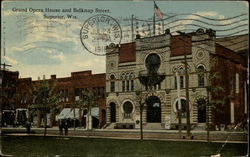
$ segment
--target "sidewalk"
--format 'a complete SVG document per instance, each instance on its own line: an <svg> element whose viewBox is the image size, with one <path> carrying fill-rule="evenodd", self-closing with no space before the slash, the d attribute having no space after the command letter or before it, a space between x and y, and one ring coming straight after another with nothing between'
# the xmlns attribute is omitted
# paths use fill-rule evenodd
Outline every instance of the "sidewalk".
<svg viewBox="0 0 250 157"><path fill-rule="evenodd" d="M140 129L99 129L87 130L83 128L76 128L74 131L74 128L70 128L68 131L69 134L64 137L77 137L100 138L123 139L139 139L140 137ZM193 136L193 140L180 139L178 130L143 130L143 135L144 139L153 140L188 141L207 141L207 132L205 131L193 130L191 132ZM224 142L226 141L230 143L246 143L248 134L247 132L243 132L221 131L210 131L210 137L211 141L216 142ZM27 136L26 132L26 128L3 128L3 131L5 135L22 136ZM59 133L59 129L58 127L55 127L51 128L47 128L47 135L50 136L60 136ZM44 130L44 128L31 128L32 134L30 135L35 136L43 136ZM186 130L182 130L182 137L186 135Z"/></svg>

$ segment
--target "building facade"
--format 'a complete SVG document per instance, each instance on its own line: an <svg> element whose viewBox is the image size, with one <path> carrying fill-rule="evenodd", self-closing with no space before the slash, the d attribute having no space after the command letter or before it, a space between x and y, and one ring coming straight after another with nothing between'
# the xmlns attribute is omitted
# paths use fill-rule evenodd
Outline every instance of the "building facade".
<svg viewBox="0 0 250 157"><path fill-rule="evenodd" d="M18 73L14 73L11 80L9 75L7 81L14 83L8 83L4 86L4 90L5 96L11 90L13 94L8 96L8 98L4 99L3 111L11 110L14 114L14 120L20 125L25 125L28 118L29 112L29 108L28 110L29 105L33 103L33 99L32 94L33 96L34 89L41 81L45 80L49 82L55 82L55 86L54 93L59 95L59 102L58 106L60 106L60 111L50 116L50 125L56 125L55 121L56 119L56 114L58 114L65 108L73 109L77 101L80 100L84 101L83 92L86 91L91 91L94 95L96 99L95 104L92 106L96 108L95 113L99 122L94 126L98 127L102 127L106 122L106 111L105 80L105 74L94 74L90 71L80 71L78 72L72 72L70 77L58 78L54 74L47 80L45 77L41 80L40 78L34 81L30 78L18 78ZM33 122L37 123L39 115L38 117L34 117ZM6 80L4 80L3 83L6 84ZM5 74L5 78L7 78L7 74Z"/></svg>
<svg viewBox="0 0 250 157"><path fill-rule="evenodd" d="M14 124L15 114L16 98L17 100L16 93L18 77L19 73L18 72L14 72L7 70L1 70L0 74L2 75L1 78L1 88L0 86L1 94L1 117L2 121L1 125L3 126L12 125Z"/></svg>
<svg viewBox="0 0 250 157"><path fill-rule="evenodd" d="M200 29L192 33L172 36L167 29L165 34L152 37L142 38L138 34L134 42L117 45L111 44L107 46L106 65L106 87L107 97L106 101L107 109L107 122L111 127L122 128L139 128L140 116L140 104L143 104L142 113L142 121L144 128L153 129L173 129L178 127L178 114L179 108L182 123L185 128L187 112L186 103L187 99L186 95L185 58L186 57L189 80L188 85L190 118L190 122L193 128L200 126L204 128L207 122L211 123L214 127L227 126L238 124L245 120L247 104L246 103L246 76L247 68L246 59L239 54L222 46L215 42L215 33L212 29L207 30ZM219 75L213 78L214 75ZM215 89L218 89L216 94Z"/></svg>

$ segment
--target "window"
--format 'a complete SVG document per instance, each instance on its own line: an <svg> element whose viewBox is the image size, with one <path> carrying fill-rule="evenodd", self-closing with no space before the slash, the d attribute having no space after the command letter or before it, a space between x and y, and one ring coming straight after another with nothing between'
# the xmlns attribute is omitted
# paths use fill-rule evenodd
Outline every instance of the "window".
<svg viewBox="0 0 250 157"><path fill-rule="evenodd" d="M110 78L111 79L110 84L110 90L111 92L115 92L115 76L113 75L111 75Z"/></svg>
<svg viewBox="0 0 250 157"><path fill-rule="evenodd" d="M122 92L125 92L125 81L122 81Z"/></svg>
<svg viewBox="0 0 250 157"><path fill-rule="evenodd" d="M204 75L205 69L203 66L199 66L197 69L198 73L198 87L204 87L205 85Z"/></svg>
<svg viewBox="0 0 250 157"><path fill-rule="evenodd" d="M131 116L131 114L133 110L133 106L131 102L127 101L123 104L124 118L130 118Z"/></svg>
<svg viewBox="0 0 250 157"><path fill-rule="evenodd" d="M235 79L236 83L235 82L236 85L236 93L239 93L239 73L236 73L236 74L235 78L236 76L236 81Z"/></svg>
<svg viewBox="0 0 250 157"><path fill-rule="evenodd" d="M60 96L59 101L64 102L68 102L68 89L61 89L59 92Z"/></svg>
<svg viewBox="0 0 250 157"><path fill-rule="evenodd" d="M134 91L134 80L131 80L131 91Z"/></svg>
<svg viewBox="0 0 250 157"><path fill-rule="evenodd" d="M177 89L177 77L174 77L174 88Z"/></svg>
<svg viewBox="0 0 250 157"><path fill-rule="evenodd" d="M110 90L111 92L115 92L115 83L116 82L112 81L110 83Z"/></svg>
<svg viewBox="0 0 250 157"><path fill-rule="evenodd" d="M161 90L161 83L159 83L158 86L158 90Z"/></svg>
<svg viewBox="0 0 250 157"><path fill-rule="evenodd" d="M185 99L181 99L181 111L180 109L181 113L181 117L186 117L187 115L186 104L186 100ZM178 100L175 104L176 111L180 110L179 109L179 108L178 105L179 107L178 102L179 102Z"/></svg>
<svg viewBox="0 0 250 157"><path fill-rule="evenodd" d="M152 74L157 73L158 70L161 64L161 60L159 56L157 54L153 53L151 54L149 54L146 59L145 61L146 67L149 73Z"/></svg>
<svg viewBox="0 0 250 157"><path fill-rule="evenodd" d="M106 88L102 87L101 88L100 94L102 99L106 98L105 97L105 89Z"/></svg>
<svg viewBox="0 0 250 157"><path fill-rule="evenodd" d="M177 76L174 77L174 88L177 89L177 88L178 83L177 85L178 82L176 81L179 80L179 84L180 88L184 88L185 83L184 85L184 79L185 69L183 67L179 67L179 69L178 67L176 73L178 73L178 78L180 79L177 79Z"/></svg>
<svg viewBox="0 0 250 157"><path fill-rule="evenodd" d="M134 77L133 71L132 73L124 73L121 75L122 83L122 92L129 91L133 91L134 89L134 80L132 80Z"/></svg>
<svg viewBox="0 0 250 157"><path fill-rule="evenodd" d="M25 92L21 94L21 99L20 97L21 101L20 99L21 103L26 103L27 97L27 93Z"/></svg>
<svg viewBox="0 0 250 157"><path fill-rule="evenodd" d="M180 76L180 88L184 88L184 76Z"/></svg>
<svg viewBox="0 0 250 157"><path fill-rule="evenodd" d="M125 90L129 91L129 81L126 81L127 84L126 85L127 89Z"/></svg>

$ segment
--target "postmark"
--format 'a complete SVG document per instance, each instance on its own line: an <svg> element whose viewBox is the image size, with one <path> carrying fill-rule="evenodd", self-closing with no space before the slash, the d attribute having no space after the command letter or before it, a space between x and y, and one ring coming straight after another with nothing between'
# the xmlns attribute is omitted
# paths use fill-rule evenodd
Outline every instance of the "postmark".
<svg viewBox="0 0 250 157"><path fill-rule="evenodd" d="M106 53L106 46L110 45L111 43L117 45L115 44L120 44L122 39L122 30L119 24L113 17L106 15L102 14L98 14L98 15L93 16L86 20L83 25L80 31L80 39L83 45L86 49L88 51L96 55L105 55Z"/></svg>

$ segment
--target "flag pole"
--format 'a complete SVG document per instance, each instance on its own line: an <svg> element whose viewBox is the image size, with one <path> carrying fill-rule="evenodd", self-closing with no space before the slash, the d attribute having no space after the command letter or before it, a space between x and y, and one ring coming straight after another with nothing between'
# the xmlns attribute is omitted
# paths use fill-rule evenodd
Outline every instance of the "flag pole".
<svg viewBox="0 0 250 157"><path fill-rule="evenodd" d="M133 23L134 15L132 14L131 24L131 28L132 34L131 33L132 39L132 43L134 40L134 30Z"/></svg>
<svg viewBox="0 0 250 157"><path fill-rule="evenodd" d="M154 2L154 7L153 14L154 12L153 21L153 36L155 36L155 0Z"/></svg>

